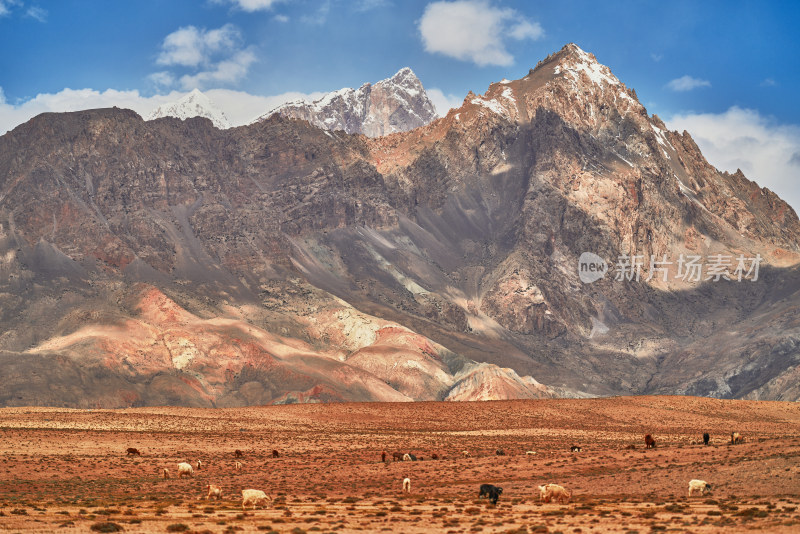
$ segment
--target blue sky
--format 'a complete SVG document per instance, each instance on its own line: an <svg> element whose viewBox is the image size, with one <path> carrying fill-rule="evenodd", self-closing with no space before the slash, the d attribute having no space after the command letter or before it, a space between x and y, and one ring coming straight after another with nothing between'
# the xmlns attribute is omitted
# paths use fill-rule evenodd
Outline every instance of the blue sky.
<svg viewBox="0 0 800 534"><path fill-rule="evenodd" d="M800 112L796 89L800 84L800 2L674 1L523 1L481 0L436 1L396 0L0 0L0 134L42 111L60 111L119 105L143 114L197 86L210 95L235 124L242 124L290 98L317 97L320 93L384 79L406 65L413 68L441 112L460 102L469 90L482 94L491 82L522 77L539 60L571 41L593 54L637 94L650 113L658 113L673 129L689 129L713 164L728 171L741 167L750 178L777 191L797 208L800 204Z"/></svg>

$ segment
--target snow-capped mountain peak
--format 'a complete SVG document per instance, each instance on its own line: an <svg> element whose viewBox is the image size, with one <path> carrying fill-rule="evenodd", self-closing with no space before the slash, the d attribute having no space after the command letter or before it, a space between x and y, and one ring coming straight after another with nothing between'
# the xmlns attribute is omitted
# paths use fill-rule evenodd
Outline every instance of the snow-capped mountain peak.
<svg viewBox="0 0 800 534"><path fill-rule="evenodd" d="M320 128L328 130L343 130L348 133L360 133L371 137L375 137L405 131L426 125L438 116L421 83L412 70L406 66L391 77L373 84L365 83L357 89L345 88L331 92L312 102L297 100L284 104L257 118L254 122L262 121L275 114L305 120Z"/></svg>
<svg viewBox="0 0 800 534"><path fill-rule="evenodd" d="M148 116L146 120L152 120L164 117L174 117L184 120L193 117L204 117L210 119L216 128L223 129L231 128L231 124L225 115L213 102L210 98L198 89L195 89L190 92L175 102L161 105Z"/></svg>

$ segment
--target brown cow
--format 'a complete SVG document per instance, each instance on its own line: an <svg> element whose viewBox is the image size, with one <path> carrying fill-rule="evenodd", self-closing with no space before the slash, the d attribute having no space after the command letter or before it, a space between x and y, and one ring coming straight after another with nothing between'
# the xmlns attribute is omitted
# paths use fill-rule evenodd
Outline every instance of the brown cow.
<svg viewBox="0 0 800 534"><path fill-rule="evenodd" d="M140 456L141 454L139 450L135 448L129 447L131 448L127 448L127 455L131 455Z"/></svg>
<svg viewBox="0 0 800 534"><path fill-rule="evenodd" d="M653 437L649 434L648 433L645 437L646 450L647 449L654 448L656 447L656 443Z"/></svg>
<svg viewBox="0 0 800 534"><path fill-rule="evenodd" d="M403 459L404 453L400 452L394 452L393 454L392 452L393 460L394 461L402 461Z"/></svg>

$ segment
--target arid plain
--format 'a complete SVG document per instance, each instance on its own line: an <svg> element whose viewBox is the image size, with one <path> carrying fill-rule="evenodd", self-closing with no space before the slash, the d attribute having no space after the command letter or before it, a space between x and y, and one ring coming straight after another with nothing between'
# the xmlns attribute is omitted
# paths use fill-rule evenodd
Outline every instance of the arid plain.
<svg viewBox="0 0 800 534"><path fill-rule="evenodd" d="M0 410L0 532L109 532L118 527L126 532L447 532L725 532L755 529L773 532L798 532L800 521L800 405L793 403L718 400L689 397L633 397L597 399L447 403L295 405L232 409L145 408L122 410L74 410L51 408L8 408ZM539 503L537 485L558 482L574 492L570 504ZM242 512L241 491L245 488L263 489L273 500L267 507ZM478 496L478 487L487 482L505 489L496 507ZM712 494L687 498L688 481L696 477L713 484ZM177 463L203 461L193 478L177 479ZM208 482L223 487L222 501L200 499ZM423 457L418 462L392 462L395 450ZM729 445L731 431L741 432L745 443ZM652 433L658 446L646 451L643 437ZM401 493L403 477L412 479L411 495ZM242 470L234 470L236 449L242 450ZM126 456L127 447L137 447L142 456ZM711 434L710 446L702 445L703 431ZM168 481L159 476L165 467L172 473ZM389 453L389 462L381 463L381 451ZM572 445L581 446L581 452L569 452Z"/></svg>

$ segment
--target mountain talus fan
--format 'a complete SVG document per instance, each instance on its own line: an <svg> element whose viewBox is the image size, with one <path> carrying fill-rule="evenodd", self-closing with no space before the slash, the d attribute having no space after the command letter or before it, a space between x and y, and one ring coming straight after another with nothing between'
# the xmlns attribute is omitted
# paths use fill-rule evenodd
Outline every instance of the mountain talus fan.
<svg viewBox="0 0 800 534"><path fill-rule="evenodd" d="M797 215L788 204L738 173L721 173L708 164L688 133L670 132L609 69L572 43L542 61L522 79L492 84L483 95L468 94L460 108L411 130L376 138L329 131L278 113L247 126L220 130L205 118L143 120L131 110L110 109L40 115L0 138L0 375L5 377L0 404L111 407L148 405L235 406L291 402L469 400L632 394L677 394L800 400L800 325L796 322L800 283ZM607 264L589 284L579 275L581 256Z"/></svg>

